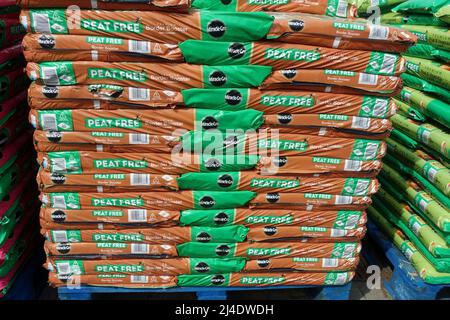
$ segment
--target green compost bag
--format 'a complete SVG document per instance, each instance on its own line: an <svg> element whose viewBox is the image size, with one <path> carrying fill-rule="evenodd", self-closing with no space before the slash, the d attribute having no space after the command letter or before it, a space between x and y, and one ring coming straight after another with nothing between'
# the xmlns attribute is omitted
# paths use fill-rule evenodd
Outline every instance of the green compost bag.
<svg viewBox="0 0 450 320"><path fill-rule="evenodd" d="M430 123L426 123L422 124L406 118L399 114L396 114L390 118L393 124L394 128L400 131L405 134L411 138L416 140L432 149L436 152L440 154L446 159L450 159L450 135Z"/></svg>
<svg viewBox="0 0 450 320"><path fill-rule="evenodd" d="M407 73L401 75L404 85L424 92L439 96L439 98L448 103L450 102L450 94L449 90L442 88L423 79Z"/></svg>
<svg viewBox="0 0 450 320"><path fill-rule="evenodd" d="M395 194L396 198L406 201L410 206L418 211L424 219L434 224L442 233L446 233L450 232L450 211L448 210L435 200L425 191L416 184L411 181L406 179L385 164L382 171L380 172L379 179L385 189Z"/></svg>
<svg viewBox="0 0 450 320"><path fill-rule="evenodd" d="M355 0L355 4L357 8L357 11L360 16L364 16L371 15L370 8L373 7L377 7L380 9L381 13L390 12L390 9L407 0Z"/></svg>
<svg viewBox="0 0 450 320"><path fill-rule="evenodd" d="M202 199L206 198L211 199L212 206L209 207L209 209L225 209L229 208L242 207L246 205L251 200L256 197L256 193L249 191L228 191L224 192L220 191L193 191L194 205L194 209L204 209L201 204L202 203Z"/></svg>
<svg viewBox="0 0 450 320"><path fill-rule="evenodd" d="M401 24L414 25L435 26L441 26L445 27L447 24L440 19L432 15L414 14L406 14L392 12L381 14L381 24Z"/></svg>
<svg viewBox="0 0 450 320"><path fill-rule="evenodd" d="M397 141L405 146L410 149L416 150L418 148L419 144L417 141L411 138L410 137L399 130L394 128L391 132L390 138L396 141Z"/></svg>
<svg viewBox="0 0 450 320"><path fill-rule="evenodd" d="M399 225L396 218L395 224L401 227L402 231L406 233L411 232L426 249L425 251L432 254L435 258L450 258L450 247L443 238L440 237L433 229L430 225L429 225L406 204L401 202L382 188L380 188L380 192L373 198L375 207L379 207L385 215L389 215L394 214L403 223ZM448 259L446 268L450 271L450 259ZM413 240L408 234L409 239Z"/></svg>
<svg viewBox="0 0 450 320"><path fill-rule="evenodd" d="M389 138L386 140L388 148L389 154L400 160L414 170L419 173L443 193L448 197L450 197L450 170L446 167L423 152L419 151L412 151L399 143Z"/></svg>
<svg viewBox="0 0 450 320"><path fill-rule="evenodd" d="M433 14L441 20L448 24L450 24L450 5L445 5L447 6L442 6L438 11Z"/></svg>
<svg viewBox="0 0 450 320"><path fill-rule="evenodd" d="M393 100L397 106L398 108L398 113L404 115L404 116L412 119L418 121L423 122L427 119L426 118L418 109L413 107L406 103L396 98L393 98Z"/></svg>
<svg viewBox="0 0 450 320"><path fill-rule="evenodd" d="M23 213L22 209L20 205L21 200L19 197L7 210L0 221L0 247L4 245L4 244L13 233L16 225Z"/></svg>
<svg viewBox="0 0 450 320"><path fill-rule="evenodd" d="M405 86L401 91L398 97L403 101L409 104L414 108L416 108L422 113L440 123L446 127L450 129L450 105L440 100L427 95L421 91Z"/></svg>
<svg viewBox="0 0 450 320"><path fill-rule="evenodd" d="M433 47L433 46L426 44L417 44L415 45L410 47L407 51L403 53L406 56L411 56L425 59L434 60L441 60L449 64L450 60L450 51Z"/></svg>
<svg viewBox="0 0 450 320"><path fill-rule="evenodd" d="M394 12L404 12L411 13L428 14L432 14L437 12L442 7L450 5L450 0L408 0L408 1L401 3L391 10Z"/></svg>
<svg viewBox="0 0 450 320"><path fill-rule="evenodd" d="M418 184L424 189L429 191L432 195L435 198L448 209L450 210L450 198L448 197L437 188L425 178L420 174L412 168L411 168L388 153L383 159L383 163L386 163L400 173L406 175L410 177Z"/></svg>
<svg viewBox="0 0 450 320"><path fill-rule="evenodd" d="M5 277L14 267L21 257L27 246L27 244L25 240L19 239L8 251L5 256L2 264L0 264L0 278Z"/></svg>
<svg viewBox="0 0 450 320"><path fill-rule="evenodd" d="M438 272L435 268L421 253L414 245L413 243L409 241L403 233L391 223L377 210L373 206L368 208L367 212L374 223L379 227L381 232L398 248L411 263L418 273L421 278L427 283L432 284L450 284L450 273L444 273Z"/></svg>
<svg viewBox="0 0 450 320"><path fill-rule="evenodd" d="M439 49L450 50L450 33L447 28L435 26L406 25L392 25L394 26L406 30L414 34L418 37L418 44L427 44Z"/></svg>
<svg viewBox="0 0 450 320"><path fill-rule="evenodd" d="M413 75L424 79L428 81L444 88L445 89L450 90L450 73L449 66L433 61L419 58L411 57L405 57L406 63L406 72Z"/></svg>

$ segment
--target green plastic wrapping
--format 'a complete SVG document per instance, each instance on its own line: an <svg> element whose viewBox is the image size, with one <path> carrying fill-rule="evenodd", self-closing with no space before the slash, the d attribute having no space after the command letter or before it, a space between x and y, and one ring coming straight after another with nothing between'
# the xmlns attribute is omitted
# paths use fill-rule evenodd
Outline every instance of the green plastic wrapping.
<svg viewBox="0 0 450 320"><path fill-rule="evenodd" d="M427 146L436 152L440 154L446 159L450 159L450 135L433 125L429 123L422 124L406 118L399 114L397 114L390 118L391 122L392 121L394 128L400 131L415 140L422 144Z"/></svg>
<svg viewBox="0 0 450 320"><path fill-rule="evenodd" d="M389 154L387 154L383 159L383 163L386 163L400 173L401 173L410 177L418 184L423 188L429 191L432 195L435 198L448 209L450 209L450 198L443 193L430 182L420 174L412 168L406 165L401 161Z"/></svg>
<svg viewBox="0 0 450 320"><path fill-rule="evenodd" d="M418 148L418 142L411 138L410 137L399 130L394 128L391 132L390 138L391 138L396 141L397 141L402 144L408 148L415 150Z"/></svg>
<svg viewBox="0 0 450 320"><path fill-rule="evenodd" d="M405 0L355 0L357 8L357 11L359 15L364 16L368 14L370 15L370 12L368 12L368 9L375 6L380 8L381 13L388 12L392 9L392 8L401 3L407 1Z"/></svg>
<svg viewBox="0 0 450 320"><path fill-rule="evenodd" d="M2 264L0 264L0 278L4 277L13 269L15 265L21 257L22 254L26 248L26 242L20 239L19 239L6 254L4 260Z"/></svg>
<svg viewBox="0 0 450 320"><path fill-rule="evenodd" d="M200 209L204 208L198 203L201 203L201 199L207 197L212 199L214 204L209 209L224 209L240 207L244 206L256 196L256 192L244 191L229 191L225 192L217 191L193 191L194 202L196 207L195 209Z"/></svg>
<svg viewBox="0 0 450 320"><path fill-rule="evenodd" d="M381 24L402 24L413 25L436 26L446 26L447 24L440 19L432 15L414 14L405 14L392 12L381 14Z"/></svg>
<svg viewBox="0 0 450 320"><path fill-rule="evenodd" d="M398 108L398 113L402 114L405 116L414 120L422 122L426 120L426 118L418 109L413 107L406 103L396 98L393 98L394 101Z"/></svg>
<svg viewBox="0 0 450 320"><path fill-rule="evenodd" d="M410 104L413 108L417 108L422 113L440 123L446 127L450 129L450 105L438 99L432 97L418 90L405 86L401 91L399 97L402 101Z"/></svg>
<svg viewBox="0 0 450 320"><path fill-rule="evenodd" d="M450 24L450 6L448 5L441 7L438 11L433 14L441 20L448 24Z"/></svg>
<svg viewBox="0 0 450 320"><path fill-rule="evenodd" d="M450 284L450 273L444 273L438 272L435 268L421 253L414 245L413 243L409 241L403 233L392 224L377 210L373 207L369 207L367 211L372 220L386 236L405 256L411 263L419 275L426 283L433 284Z"/></svg>
<svg viewBox="0 0 450 320"><path fill-rule="evenodd" d="M446 233L450 232L450 211L448 210L430 196L427 192L420 188L417 184L413 184L412 180L407 180L393 169L384 164L383 169L380 173L379 179L382 184L384 189L394 193L396 198L405 200L412 208L417 210L423 218L431 222L442 232Z"/></svg>
<svg viewBox="0 0 450 320"><path fill-rule="evenodd" d="M450 62L450 51L433 47L433 46L426 44L417 44L415 45L410 47L404 54L404 55L433 60L441 60L447 63Z"/></svg>
<svg viewBox="0 0 450 320"><path fill-rule="evenodd" d="M418 37L418 44L427 44L439 49L450 50L450 34L447 28L443 27L433 26L406 25L405 25L392 25L394 26L408 31L414 34Z"/></svg>
<svg viewBox="0 0 450 320"><path fill-rule="evenodd" d="M419 240L426 250L425 251L421 250L424 254L428 253L437 258L450 258L450 248L444 239L443 239L418 215L414 214L413 210L406 204L399 201L383 189L380 189L380 191L374 198L374 206L380 208L387 218L392 214L392 218L396 217L397 219L388 218L404 231L412 241ZM445 268L437 267L439 271L445 270L450 271L450 259L442 261L445 265ZM409 233L413 233L415 240Z"/></svg>
<svg viewBox="0 0 450 320"><path fill-rule="evenodd" d="M16 225L17 225L18 219L16 218L20 217L21 210L20 203L21 199L19 198L10 206L4 214L0 222L0 247L3 246L13 232Z"/></svg>
<svg viewBox="0 0 450 320"><path fill-rule="evenodd" d="M406 73L401 75L404 85L424 92L439 96L442 100L448 103L450 102L450 94L449 90L447 90L416 76Z"/></svg>
<svg viewBox="0 0 450 320"><path fill-rule="evenodd" d="M425 59L418 58L412 57L405 57L406 61L406 72L408 73L424 79L435 84L444 88L450 90L450 71L448 66L443 64Z"/></svg>
<svg viewBox="0 0 450 320"><path fill-rule="evenodd" d="M427 14L432 14L438 11L442 7L450 5L450 0L408 0L408 1L401 3L391 10L394 12L401 12Z"/></svg>

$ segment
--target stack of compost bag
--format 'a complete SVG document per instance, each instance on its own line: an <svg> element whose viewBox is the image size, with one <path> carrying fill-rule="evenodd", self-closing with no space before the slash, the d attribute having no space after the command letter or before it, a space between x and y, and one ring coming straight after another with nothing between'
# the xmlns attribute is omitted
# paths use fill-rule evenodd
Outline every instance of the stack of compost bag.
<svg viewBox="0 0 450 320"><path fill-rule="evenodd" d="M29 80L24 71L26 63L21 51L21 40L26 32L18 20L20 8L16 6L14 1L0 1L0 31L2 35L0 45L0 187L0 298L6 295L32 252L36 249L37 241L39 234L37 214L39 206L38 193L35 181L34 161L35 155L32 142L32 134L29 129L27 118L28 111L26 90L29 84Z"/></svg>
<svg viewBox="0 0 450 320"><path fill-rule="evenodd" d="M46 238L47 264L52 285L79 284L130 287L311 285L342 285L352 280L366 223L365 211L378 187L376 178L387 146L381 139L389 135L392 126L388 118L396 113L396 105L390 97L400 92L405 62L398 54L416 42L415 35L392 28L332 17L299 13L303 6L268 6L256 4L258 11L268 8L295 12L233 12L248 9L238 1L225 10L217 1L152 1L152 5L140 4L141 11L108 11L128 8L129 2L82 1L77 8L41 9L38 1L29 0L21 3L32 8L22 10L21 21L28 31L24 44L28 75L34 81L29 90L30 121L36 129L34 139L41 168L37 178L41 189L41 228ZM353 6L335 1L335 9L324 1L323 8L311 7L312 12L351 17ZM219 9L225 11L188 10L189 6L199 9ZM67 1L56 1L62 8Z"/></svg>
<svg viewBox="0 0 450 320"><path fill-rule="evenodd" d="M433 284L450 284L450 173L449 169L450 149L450 68L448 64L450 60L450 39L448 30L450 1L406 1L393 8L393 12L383 15L381 20L387 23L401 23L400 28L410 31L418 36L418 43L403 54L406 61L406 73L401 76L405 86L395 100L400 112L391 118L394 128L391 137L387 140L388 154L385 158L379 180L382 186L379 193L374 197L374 203L369 212L373 219L395 244L409 259L425 282Z"/></svg>

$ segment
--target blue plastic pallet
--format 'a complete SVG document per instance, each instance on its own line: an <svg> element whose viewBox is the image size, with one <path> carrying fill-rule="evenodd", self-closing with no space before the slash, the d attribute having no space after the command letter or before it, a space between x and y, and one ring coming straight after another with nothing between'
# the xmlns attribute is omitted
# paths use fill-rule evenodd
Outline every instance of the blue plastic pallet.
<svg viewBox="0 0 450 320"><path fill-rule="evenodd" d="M234 291L267 290L294 289L312 289L317 292L313 295L315 300L348 300L350 295L351 286L351 282L342 286L282 286L260 287L185 287L162 289L132 289L105 287L83 286L79 288L74 288L64 287L58 288L58 295L60 300L92 300L94 294L112 294L135 293L158 293L162 294L177 293L196 293L198 300L227 300L227 292Z"/></svg>
<svg viewBox="0 0 450 320"><path fill-rule="evenodd" d="M393 267L393 273L391 279L383 279L383 283L384 287L391 297L396 300L435 300L440 292L450 287L450 285L434 285L425 283L411 264L402 253L379 229L370 219L367 225L369 235L373 240L382 250ZM376 258L367 251L363 251L363 255L369 264L378 265Z"/></svg>

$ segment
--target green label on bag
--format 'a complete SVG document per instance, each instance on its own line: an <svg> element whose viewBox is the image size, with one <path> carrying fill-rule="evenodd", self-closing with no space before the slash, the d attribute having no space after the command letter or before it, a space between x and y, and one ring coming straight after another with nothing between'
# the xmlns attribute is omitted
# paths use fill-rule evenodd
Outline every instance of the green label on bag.
<svg viewBox="0 0 450 320"><path fill-rule="evenodd" d="M286 255L290 255L293 249L289 248L247 248L246 251L247 256L273 256Z"/></svg>
<svg viewBox="0 0 450 320"><path fill-rule="evenodd" d="M380 149L380 141L371 140L357 139L355 141L350 159L355 160L372 160L377 158L379 147Z"/></svg>
<svg viewBox="0 0 450 320"><path fill-rule="evenodd" d="M92 132L91 135L93 137L101 137L118 138L122 138L126 135L124 133L114 132Z"/></svg>
<svg viewBox="0 0 450 320"><path fill-rule="evenodd" d="M50 172L55 173L64 173L68 172L75 173L81 173L82 171L81 161L79 152L75 151L68 151L66 152L50 152L47 154L49 162L50 163L46 163L45 158L42 165L45 170L50 164Z"/></svg>
<svg viewBox="0 0 450 320"><path fill-rule="evenodd" d="M67 22L65 14L65 10L61 9L49 10L44 10L40 9L36 10L31 8L30 12L31 24L31 30L35 33L67 34L68 32Z"/></svg>
<svg viewBox="0 0 450 320"><path fill-rule="evenodd" d="M271 96L273 95L263 94L260 99L260 104L267 106L275 106L298 107L305 107L303 108L311 107L315 105L315 101L313 96L287 96L279 95Z"/></svg>
<svg viewBox="0 0 450 320"><path fill-rule="evenodd" d="M142 121L134 119L126 118L85 118L85 127L91 129L118 128L131 129L142 128Z"/></svg>
<svg viewBox="0 0 450 320"><path fill-rule="evenodd" d="M112 32L117 33L132 33L141 34L143 30L142 24L134 21L128 21L106 20L99 20L85 19L81 19L80 24L81 28L87 30L94 31L98 31L112 33Z"/></svg>
<svg viewBox="0 0 450 320"><path fill-rule="evenodd" d="M88 77L91 79L105 79L126 80L138 82L145 82L148 78L146 72L137 72L125 70L118 69L96 68L88 68Z"/></svg>
<svg viewBox="0 0 450 320"><path fill-rule="evenodd" d="M427 128L420 126L417 130L416 134L418 139L422 142L427 145L429 145L430 140L430 136L432 132L432 131Z"/></svg>
<svg viewBox="0 0 450 320"><path fill-rule="evenodd" d="M306 151L308 147L308 143L304 141L283 140L265 139L258 139L258 149L282 150L284 151L288 150L303 151L301 152Z"/></svg>
<svg viewBox="0 0 450 320"><path fill-rule="evenodd" d="M429 204L432 199L429 196L429 195L422 191L423 192L419 192L415 195L414 200L415 204L419 207L422 212L426 212L426 210Z"/></svg>
<svg viewBox="0 0 450 320"><path fill-rule="evenodd" d="M271 224L269 225L276 224L292 224L294 218L290 215L280 216L269 216L271 215L265 216L254 216L250 215L245 218L245 222L249 224Z"/></svg>
<svg viewBox="0 0 450 320"><path fill-rule="evenodd" d="M145 204L143 199L139 198L94 198L94 196L91 200L91 205L95 207L141 207Z"/></svg>
<svg viewBox="0 0 450 320"><path fill-rule="evenodd" d="M405 65L406 66L406 70L411 72L415 74L419 73L420 71L420 65L417 64L409 61L407 61Z"/></svg>
<svg viewBox="0 0 450 320"><path fill-rule="evenodd" d="M85 274L85 270L83 265L83 261L79 260L69 260L65 261L56 261L55 264L56 269L57 273L62 275L67 274L71 274L80 275Z"/></svg>
<svg viewBox="0 0 450 320"><path fill-rule="evenodd" d="M309 50L285 49L278 49L266 48L264 55L264 58L271 60L277 60L300 61L304 61L311 62L319 60L321 55L319 51Z"/></svg>
<svg viewBox="0 0 450 320"><path fill-rule="evenodd" d="M335 272L337 273L331 272L333 273L327 273L324 283L324 285L340 285L345 284L348 280L348 273L339 272L341 273Z"/></svg>
<svg viewBox="0 0 450 320"><path fill-rule="evenodd" d="M296 257L292 258L292 261L295 262L317 262L321 259L317 258L299 257Z"/></svg>
<svg viewBox="0 0 450 320"><path fill-rule="evenodd" d="M347 178L345 182L344 187L342 193L344 195L353 195L358 196L367 195L371 180L369 179Z"/></svg>
<svg viewBox="0 0 450 320"><path fill-rule="evenodd" d="M349 116L343 115L325 114L319 114L318 117L321 120L325 120L342 121L347 121L349 118Z"/></svg>
<svg viewBox="0 0 450 320"><path fill-rule="evenodd" d="M334 28L339 29L355 30L360 31L365 31L366 27L366 25L364 24L348 23L342 22L334 22L333 25Z"/></svg>
<svg viewBox="0 0 450 320"><path fill-rule="evenodd" d="M299 186L300 186L300 181L296 179L288 180L282 179L260 178L253 178L250 182L250 187L257 188L281 188L286 189L295 188Z"/></svg>
<svg viewBox="0 0 450 320"><path fill-rule="evenodd" d="M64 61L57 62L43 62L39 64L40 72L40 77L46 85L72 85L77 84L77 82L72 63Z"/></svg>
<svg viewBox="0 0 450 320"><path fill-rule="evenodd" d="M361 217L361 212L357 211L339 211L333 226L333 229L353 229L357 226L359 221Z"/></svg>
<svg viewBox="0 0 450 320"><path fill-rule="evenodd" d="M299 230L306 232L322 232L322 233L327 231L327 228L323 227L315 227L307 226L303 226L299 228L301 229Z"/></svg>
<svg viewBox="0 0 450 320"><path fill-rule="evenodd" d="M268 285L274 285L279 284L285 282L285 278L281 276L277 277L276 276L272 277L262 276L243 276L239 279L241 284L252 285L263 285L261 284Z"/></svg>
<svg viewBox="0 0 450 320"><path fill-rule="evenodd" d="M93 210L92 212L92 216L95 217L122 217L124 216L124 212L119 210Z"/></svg>
<svg viewBox="0 0 450 320"><path fill-rule="evenodd" d="M119 38L102 37L88 36L86 37L86 41L87 43L96 44L105 44L118 45L122 45L124 42L124 40Z"/></svg>
<svg viewBox="0 0 450 320"><path fill-rule="evenodd" d="M94 233L92 236L92 240L95 242L141 242L145 240L144 235L138 234L130 234L112 233L106 234L98 233Z"/></svg>
<svg viewBox="0 0 450 320"><path fill-rule="evenodd" d="M304 195L305 199L324 199L328 200L332 199L333 196L329 194L323 194L309 193L305 193Z"/></svg>
<svg viewBox="0 0 450 320"><path fill-rule="evenodd" d="M284 5L290 3L291 0L247 0L247 3L250 5L254 5L258 6L265 5ZM225 2L227 1L223 1L221 2Z"/></svg>
<svg viewBox="0 0 450 320"><path fill-rule="evenodd" d="M339 0L328 0L328 4L326 7L326 11L325 15L328 16L346 18L347 16L347 2L345 1L343 2Z"/></svg>
<svg viewBox="0 0 450 320"><path fill-rule="evenodd" d="M405 255L407 259L411 261L412 257L417 251L407 242L403 242L400 246L400 248L401 252Z"/></svg>
<svg viewBox="0 0 450 320"><path fill-rule="evenodd" d="M148 162L144 160L137 160L117 159L95 159L93 160L94 168L99 169L111 169L124 168L141 169L148 168Z"/></svg>
<svg viewBox="0 0 450 320"><path fill-rule="evenodd" d="M333 164L334 164L338 165L342 163L342 161L341 159L333 158L317 157L313 157L312 160L313 163Z"/></svg>
<svg viewBox="0 0 450 320"><path fill-rule="evenodd" d="M128 244L122 243L117 243L99 242L101 243L96 243L96 247L99 248L105 248L109 249L111 248L124 249L128 247Z"/></svg>
<svg viewBox="0 0 450 320"><path fill-rule="evenodd" d="M408 224L409 228L413 231L416 236L419 236L420 230L423 227L427 225L425 224L414 216L411 216L408 220Z"/></svg>
<svg viewBox="0 0 450 320"><path fill-rule="evenodd" d="M345 76L354 77L356 73L352 71L337 70L331 69L325 69L324 72L324 74L328 75Z"/></svg>
<svg viewBox="0 0 450 320"><path fill-rule="evenodd" d="M145 271L145 269L144 265L138 264L110 264L102 265L96 264L94 268L95 272L108 273L141 273Z"/></svg>
<svg viewBox="0 0 450 320"><path fill-rule="evenodd" d="M436 178L436 174L441 170L446 168L443 165L437 161L433 160L430 160L425 163L423 167L423 173L427 179L431 182L435 182Z"/></svg>
<svg viewBox="0 0 450 320"><path fill-rule="evenodd" d="M385 98L370 96L364 96L360 111L358 116L365 117L386 118L389 105L389 99Z"/></svg>
<svg viewBox="0 0 450 320"><path fill-rule="evenodd" d="M397 55L379 52L371 52L371 55L365 71L365 72L374 74L393 75L395 74L395 71L398 60L398 56Z"/></svg>
<svg viewBox="0 0 450 320"><path fill-rule="evenodd" d="M357 244L353 243L336 243L334 246L331 256L333 258L350 258L355 256L357 248Z"/></svg>
<svg viewBox="0 0 450 320"><path fill-rule="evenodd" d="M52 208L65 209L69 209L76 210L80 209L80 204L79 197L77 193L51 193L50 196L50 203ZM43 203L46 204L46 199L43 199Z"/></svg>
<svg viewBox="0 0 450 320"><path fill-rule="evenodd" d="M74 242L81 242L82 238L81 237L81 232L78 230L53 230L55 231L51 231L51 238L53 242L61 243Z"/></svg>
<svg viewBox="0 0 450 320"><path fill-rule="evenodd" d="M93 179L98 180L125 180L126 176L125 174L94 174L93 177Z"/></svg>
<svg viewBox="0 0 450 320"><path fill-rule="evenodd" d="M73 123L72 114L71 110L48 110L43 111L39 110L38 113L40 128L46 131L73 131Z"/></svg>

